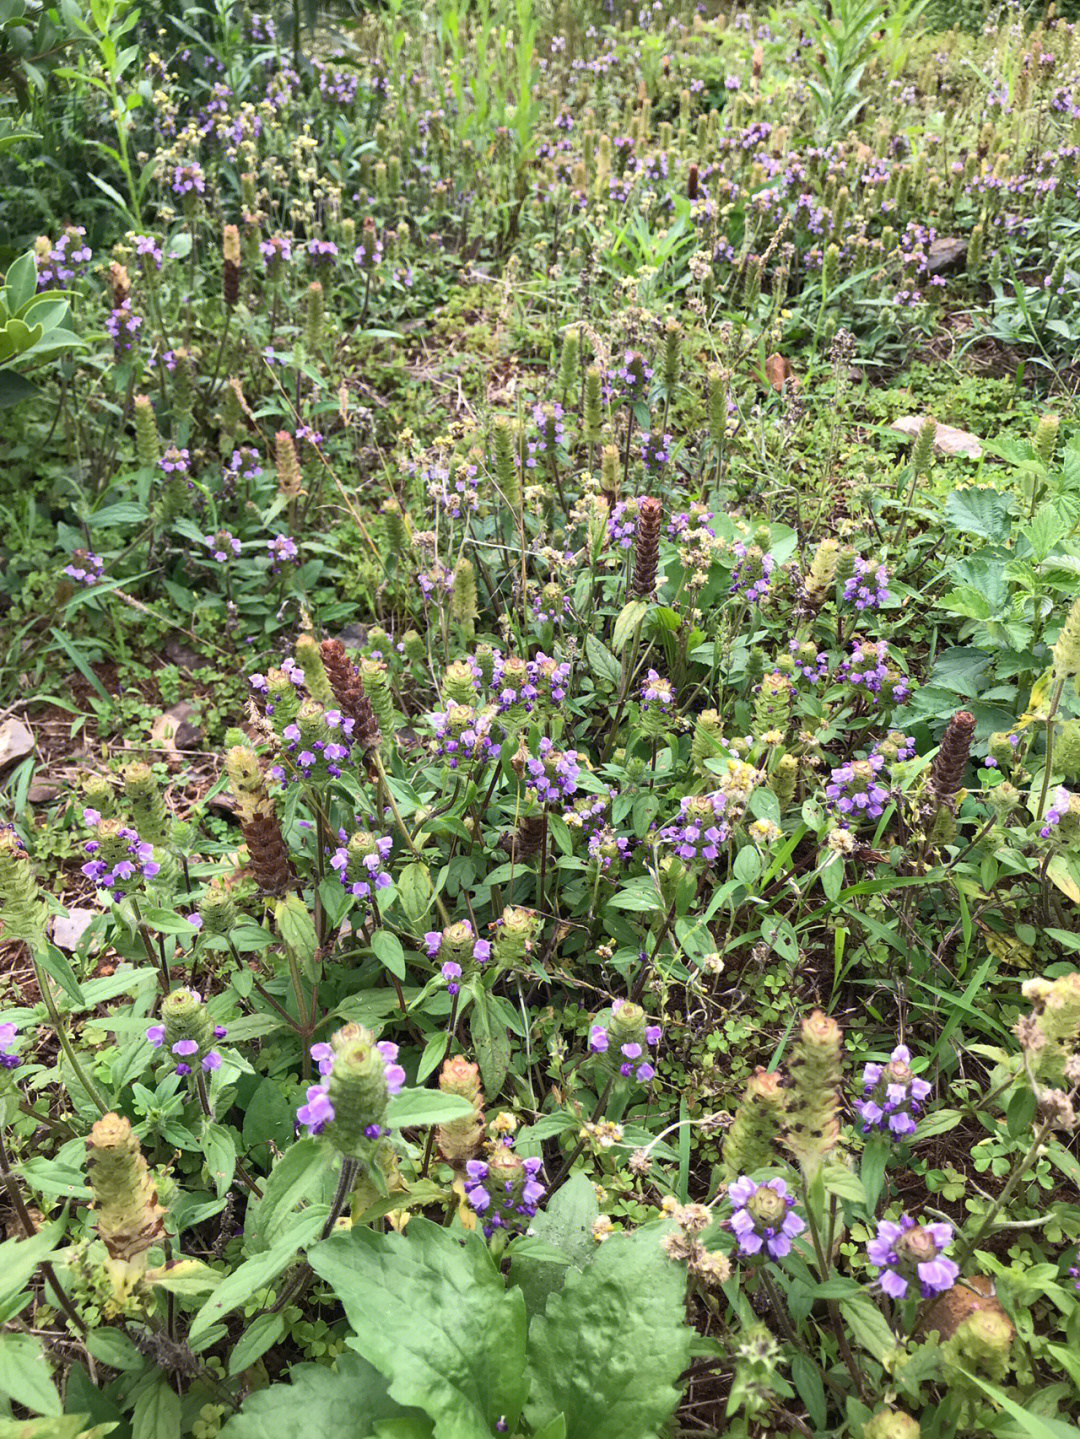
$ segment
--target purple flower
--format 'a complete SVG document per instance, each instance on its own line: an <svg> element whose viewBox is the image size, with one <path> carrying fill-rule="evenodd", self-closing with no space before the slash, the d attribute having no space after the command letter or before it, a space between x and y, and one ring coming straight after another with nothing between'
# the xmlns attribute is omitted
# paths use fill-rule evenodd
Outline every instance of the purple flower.
<svg viewBox="0 0 1080 1439"><path fill-rule="evenodd" d="M864 1097L855 1106L862 1119L864 1133L879 1130L898 1138L910 1137L916 1132L918 1112L932 1091L932 1086L926 1081L915 1076L910 1067L910 1052L906 1045L897 1045L886 1065L867 1063L863 1073Z"/></svg>
<svg viewBox="0 0 1080 1439"><path fill-rule="evenodd" d="M210 1050L203 1058L201 1062L203 1070L209 1073L220 1068L222 1061L221 1055L216 1050Z"/></svg>
<svg viewBox="0 0 1080 1439"><path fill-rule="evenodd" d="M172 1052L176 1055L186 1058L198 1053L199 1047L198 1042L193 1039L181 1039L172 1045Z"/></svg>
<svg viewBox="0 0 1080 1439"><path fill-rule="evenodd" d="M609 1047L609 1038L607 1030L602 1025L596 1024L590 1029L589 1046L590 1050L595 1053L606 1053Z"/></svg>
<svg viewBox="0 0 1080 1439"><path fill-rule="evenodd" d="M404 1086L407 1078L405 1071L397 1062L399 1047L388 1041L380 1041L375 1046L385 1062L385 1074L388 1093L392 1096L399 1094Z"/></svg>
<svg viewBox="0 0 1080 1439"><path fill-rule="evenodd" d="M733 1213L729 1222L732 1232L736 1235L739 1252L745 1255L757 1255L764 1250L772 1259L781 1259L791 1252L792 1242L805 1228L805 1221L794 1211L795 1197L789 1194L784 1179L776 1178L760 1186L745 1175L730 1184L728 1192L733 1205Z"/></svg>
<svg viewBox="0 0 1080 1439"><path fill-rule="evenodd" d="M854 573L844 583L843 600L854 601L857 610L878 609L892 598L888 586L889 575L886 566L856 557Z"/></svg>
<svg viewBox="0 0 1080 1439"><path fill-rule="evenodd" d="M868 759L852 761L833 770L825 792L837 811L843 815L876 819L882 815L889 791L877 783L877 777L885 764L881 754L873 754Z"/></svg>
<svg viewBox="0 0 1080 1439"><path fill-rule="evenodd" d="M306 1103L297 1109L297 1119L300 1124L308 1128L309 1136L315 1136L322 1132L323 1128L335 1118L335 1110L329 1099L326 1087L322 1085L312 1085L306 1091Z"/></svg>
<svg viewBox="0 0 1080 1439"><path fill-rule="evenodd" d="M13 1052L12 1047L18 1035L18 1026L13 1022L0 1024L0 1067L10 1070L18 1067L21 1062L20 1058Z"/></svg>
<svg viewBox="0 0 1080 1439"><path fill-rule="evenodd" d="M879 1282L883 1291L894 1299L906 1298L912 1283L917 1281L923 1298L930 1298L951 1288L959 1276L959 1268L955 1262L944 1255L954 1239L951 1225L943 1222L919 1224L912 1217L903 1214L899 1222L884 1220L880 1222L876 1236L866 1244L868 1260L881 1271Z"/></svg>
<svg viewBox="0 0 1080 1439"><path fill-rule="evenodd" d="M462 975L462 966L454 961L448 961L441 966L441 974L447 981L448 992L452 995L456 995L460 988L459 981Z"/></svg>
<svg viewBox="0 0 1080 1439"><path fill-rule="evenodd" d="M161 1023L148 1027L145 1033L145 1037L155 1048L159 1048L163 1045L165 1036L165 1027Z"/></svg>

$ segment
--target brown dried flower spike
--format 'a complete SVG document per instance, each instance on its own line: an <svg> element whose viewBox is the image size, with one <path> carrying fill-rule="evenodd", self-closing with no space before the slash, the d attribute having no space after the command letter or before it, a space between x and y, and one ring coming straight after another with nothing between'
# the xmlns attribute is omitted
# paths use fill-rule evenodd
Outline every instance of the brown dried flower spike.
<svg viewBox="0 0 1080 1439"><path fill-rule="evenodd" d="M639 508L632 593L635 598L651 598L656 586L660 533L663 515L662 501L652 497L645 497L640 501Z"/></svg>

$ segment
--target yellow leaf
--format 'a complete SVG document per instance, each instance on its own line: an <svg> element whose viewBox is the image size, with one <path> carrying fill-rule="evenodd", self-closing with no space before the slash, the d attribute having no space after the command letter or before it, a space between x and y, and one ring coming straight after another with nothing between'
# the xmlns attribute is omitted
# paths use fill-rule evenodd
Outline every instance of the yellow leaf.
<svg viewBox="0 0 1080 1439"><path fill-rule="evenodd" d="M1072 902L1080 904L1080 888L1064 856L1059 854L1054 856L1050 862L1047 871L1048 876L1057 888L1069 898Z"/></svg>

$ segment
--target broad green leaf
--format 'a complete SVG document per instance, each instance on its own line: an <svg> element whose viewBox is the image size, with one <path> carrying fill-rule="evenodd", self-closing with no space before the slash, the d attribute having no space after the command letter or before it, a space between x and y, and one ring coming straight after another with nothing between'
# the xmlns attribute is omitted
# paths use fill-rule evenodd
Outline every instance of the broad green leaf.
<svg viewBox="0 0 1080 1439"><path fill-rule="evenodd" d="M369 1439L378 1421L403 1415L402 1408L387 1396L387 1382L358 1354L345 1353L337 1361L333 1369L323 1365L303 1364L291 1369L291 1382L274 1384L248 1396L237 1415L228 1420L219 1433L219 1439L311 1439L315 1435L345 1439Z"/></svg>
<svg viewBox="0 0 1080 1439"><path fill-rule="evenodd" d="M406 964L403 948L399 939L391 931L379 930L372 935L371 948L384 967L400 980L404 980L406 976Z"/></svg>
<svg viewBox="0 0 1080 1439"><path fill-rule="evenodd" d="M317 937L313 920L306 903L296 895L289 895L275 905L275 919L279 933L287 946L296 956L302 966L307 967L313 962L317 946Z"/></svg>
<svg viewBox="0 0 1080 1439"><path fill-rule="evenodd" d="M215 1123L206 1124L202 1137L202 1145L205 1162L219 1198L223 1197L231 1186L236 1167L237 1158L235 1142L230 1131L223 1126Z"/></svg>
<svg viewBox="0 0 1080 1439"><path fill-rule="evenodd" d="M470 1035L486 1093L492 1097L501 1090L510 1062L510 1044L506 1027L499 1020L487 1000L486 992L478 988L470 1018Z"/></svg>
<svg viewBox="0 0 1080 1439"><path fill-rule="evenodd" d="M1002 494L991 488L974 487L950 492L946 500L945 515L950 524L961 533L974 534L991 541L1001 541L1009 537L1014 506L1010 496Z"/></svg>
<svg viewBox="0 0 1080 1439"><path fill-rule="evenodd" d="M840 1309L854 1341L881 1363L897 1349L897 1340L880 1310L867 1293L840 1300Z"/></svg>
<svg viewBox="0 0 1080 1439"><path fill-rule="evenodd" d="M558 1414L566 1415L566 1439L655 1439L680 1400L677 1379L689 1361L692 1331L685 1321L685 1276L680 1266L671 1262L661 1244L664 1226L647 1225L630 1235L612 1235L584 1270L568 1270L561 1292L550 1295L545 1313L534 1318L530 1326L530 1393L526 1416L535 1428L552 1423Z"/></svg>
<svg viewBox="0 0 1080 1439"><path fill-rule="evenodd" d="M299 1251L314 1239L325 1221L325 1214L319 1212L306 1212L296 1220L282 1239L266 1252L243 1261L238 1268L226 1277L195 1317L189 1333L189 1342L194 1342L220 1320L240 1306L258 1290L265 1287L301 1257Z"/></svg>
<svg viewBox="0 0 1080 1439"><path fill-rule="evenodd" d="M36 1414L60 1415L62 1407L42 1341L34 1335L22 1333L4 1332L0 1334L0 1394Z"/></svg>
<svg viewBox="0 0 1080 1439"><path fill-rule="evenodd" d="M461 1096L420 1088L404 1090L390 1100L384 1122L389 1129L398 1129L443 1124L473 1113L474 1107L471 1102Z"/></svg>
<svg viewBox="0 0 1080 1439"><path fill-rule="evenodd" d="M132 1417L132 1439L181 1439L182 1410L180 1398L171 1385L167 1376L162 1374L158 1380L142 1392L135 1405Z"/></svg>
<svg viewBox="0 0 1080 1439"><path fill-rule="evenodd" d="M502 1416L513 1431L525 1399L525 1305L518 1290L507 1291L482 1238L475 1232L462 1238L422 1218L412 1219L406 1234L378 1234L364 1228L334 1235L311 1250L308 1260L341 1301L356 1335L349 1343L390 1380L389 1394L402 1405L419 1408L435 1420L435 1439L486 1439Z"/></svg>
<svg viewBox="0 0 1080 1439"><path fill-rule="evenodd" d="M627 602L616 619L612 636L612 649L618 654L624 646L637 630L648 610L648 602L638 599Z"/></svg>
<svg viewBox="0 0 1080 1439"><path fill-rule="evenodd" d="M63 1226L60 1222L46 1225L29 1239L9 1239L0 1245L0 1305L5 1305L22 1290L42 1259L47 1258L56 1248L63 1233Z"/></svg>
<svg viewBox="0 0 1080 1439"><path fill-rule="evenodd" d="M415 923L427 912L432 902L434 891L428 866L418 862L413 862L404 867L397 881L397 890L404 912L411 922Z"/></svg>
<svg viewBox="0 0 1080 1439"><path fill-rule="evenodd" d="M621 667L619 662L607 647L592 632L585 635L585 653L591 669L595 677L613 687L618 685L621 677Z"/></svg>
<svg viewBox="0 0 1080 1439"><path fill-rule="evenodd" d="M592 1226L599 1213L595 1188L583 1173L577 1173L559 1189L541 1212L533 1219L530 1229L553 1253L548 1255L523 1249L521 1240L516 1242L512 1251L511 1280L522 1289L530 1317L544 1311L549 1295L561 1289L565 1281L568 1264L582 1270L597 1255L598 1247L592 1233Z"/></svg>
<svg viewBox="0 0 1080 1439"><path fill-rule="evenodd" d="M285 1319L281 1313L265 1313L257 1317L243 1332L230 1356L228 1371L230 1377L234 1377L250 1367L281 1339L285 1329Z"/></svg>

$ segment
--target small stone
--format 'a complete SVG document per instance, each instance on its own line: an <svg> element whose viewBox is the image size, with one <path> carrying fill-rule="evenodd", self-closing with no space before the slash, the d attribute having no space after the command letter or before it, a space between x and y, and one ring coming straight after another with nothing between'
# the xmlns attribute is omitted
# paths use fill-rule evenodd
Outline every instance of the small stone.
<svg viewBox="0 0 1080 1439"><path fill-rule="evenodd" d="M167 635L164 645L164 652L167 659L179 667L189 671L196 669L206 663L205 658L184 642L178 634Z"/></svg>
<svg viewBox="0 0 1080 1439"><path fill-rule="evenodd" d="M60 786L49 782L35 778L31 782L27 794L28 801L33 804L42 804L49 803L56 799L60 792Z"/></svg>
<svg viewBox="0 0 1080 1439"><path fill-rule="evenodd" d="M170 750L180 748L177 737L183 726L190 730L194 728L188 723L195 712L193 706L187 702L181 702L157 717L151 728L151 741L157 748Z"/></svg>
<svg viewBox="0 0 1080 1439"><path fill-rule="evenodd" d="M57 947L71 953L76 950L83 936L97 915L97 911L83 908L72 908L66 916L56 915L52 923L52 938Z"/></svg>
<svg viewBox="0 0 1080 1439"><path fill-rule="evenodd" d="M931 242L927 255L926 269L930 275L936 275L960 269L966 260L968 242L962 238L952 237L938 237Z"/></svg>
<svg viewBox="0 0 1080 1439"><path fill-rule="evenodd" d="M34 739L30 730L19 719L9 718L0 725L0 769L31 753L34 748Z"/></svg>
<svg viewBox="0 0 1080 1439"><path fill-rule="evenodd" d="M973 434L956 428L938 423L936 429L932 448L936 453L946 456L962 456L974 459L981 458L983 452L980 440ZM913 439L917 436L924 422L924 416L905 416L894 421L889 427L894 431Z"/></svg>

